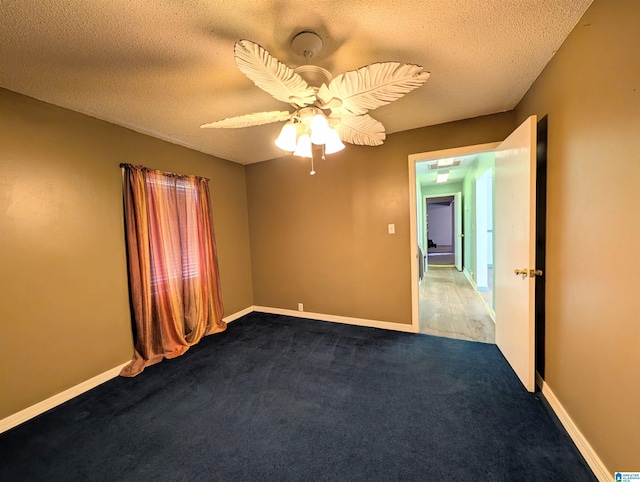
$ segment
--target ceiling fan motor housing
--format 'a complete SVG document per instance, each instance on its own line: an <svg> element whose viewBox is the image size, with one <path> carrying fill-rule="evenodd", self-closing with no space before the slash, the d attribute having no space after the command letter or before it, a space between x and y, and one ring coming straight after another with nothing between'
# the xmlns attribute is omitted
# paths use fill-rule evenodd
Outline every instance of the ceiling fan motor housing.
<svg viewBox="0 0 640 482"><path fill-rule="evenodd" d="M333 77L329 71L319 66L307 64L292 69L300 76L317 92L320 87L324 84L328 85Z"/></svg>

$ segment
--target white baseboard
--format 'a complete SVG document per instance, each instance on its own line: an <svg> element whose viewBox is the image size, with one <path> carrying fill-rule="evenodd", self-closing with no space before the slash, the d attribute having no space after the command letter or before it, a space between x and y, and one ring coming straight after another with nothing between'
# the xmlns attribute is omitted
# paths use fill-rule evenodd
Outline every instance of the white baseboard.
<svg viewBox="0 0 640 482"><path fill-rule="evenodd" d="M101 384L118 376L122 369L129 361L120 365L53 396L0 420L0 434L43 413ZM407 332L415 332L414 328L410 325L395 323L314 313L256 306L252 306L223 318L224 322L229 323L255 311L258 312L275 314L355 325Z"/></svg>
<svg viewBox="0 0 640 482"><path fill-rule="evenodd" d="M613 472L609 471L566 411L551 389L545 382L537 372L536 374L537 384L541 389L543 395L568 433L596 477L601 482L608 482L614 480L614 476Z"/></svg>
<svg viewBox="0 0 640 482"><path fill-rule="evenodd" d="M1 420L0 421L0 434L55 407L101 384L118 376L123 367L130 363L128 361L120 365L104 372L66 390L22 410Z"/></svg>
<svg viewBox="0 0 640 482"><path fill-rule="evenodd" d="M495 313L493 309L489 306L484 299L480 294L476 283L473 279L469 272L464 267L463 273L469 282L481 301L485 307L489 315L494 323L495 325Z"/></svg>
<svg viewBox="0 0 640 482"><path fill-rule="evenodd" d="M124 366L130 362L128 361L122 364L66 390L47 399L37 403L3 419L0 422L0 434L55 407L105 382L118 376ZM254 311L252 306L222 319L224 322L229 323L245 315Z"/></svg>
<svg viewBox="0 0 640 482"><path fill-rule="evenodd" d="M254 311L254 306L249 307L228 316L224 317L223 320L226 323L230 323Z"/></svg>
<svg viewBox="0 0 640 482"><path fill-rule="evenodd" d="M463 270L463 273L475 291L476 289L477 291L477 286L471 275L467 270L465 267Z"/></svg>
<svg viewBox="0 0 640 482"><path fill-rule="evenodd" d="M302 318L346 324L359 326L376 328L413 333L417 333L416 329L413 325L373 320L332 315L310 312L303 312L292 310L259 306L253 306L253 311L264 313L281 315Z"/></svg>

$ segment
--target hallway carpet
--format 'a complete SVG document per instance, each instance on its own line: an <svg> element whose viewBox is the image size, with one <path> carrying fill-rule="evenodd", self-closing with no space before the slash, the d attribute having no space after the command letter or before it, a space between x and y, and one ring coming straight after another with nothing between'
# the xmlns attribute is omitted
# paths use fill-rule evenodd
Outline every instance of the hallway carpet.
<svg viewBox="0 0 640 482"><path fill-rule="evenodd" d="M591 481L595 479L562 427L538 394L527 393L494 345L254 313L230 324L226 333L207 337L181 357L147 368L138 378L116 378L0 436L0 481L146 481L428 481L432 480L525 481Z"/></svg>

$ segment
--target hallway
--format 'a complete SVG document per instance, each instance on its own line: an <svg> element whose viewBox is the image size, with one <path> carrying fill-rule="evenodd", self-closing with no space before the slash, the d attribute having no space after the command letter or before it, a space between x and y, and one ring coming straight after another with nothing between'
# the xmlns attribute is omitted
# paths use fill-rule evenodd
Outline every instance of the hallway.
<svg viewBox="0 0 640 482"><path fill-rule="evenodd" d="M489 314L488 310L481 297L472 287L464 274L451 267L438 267L430 266L420 284L420 333L459 339L490 343L495 343L495 325Z"/></svg>

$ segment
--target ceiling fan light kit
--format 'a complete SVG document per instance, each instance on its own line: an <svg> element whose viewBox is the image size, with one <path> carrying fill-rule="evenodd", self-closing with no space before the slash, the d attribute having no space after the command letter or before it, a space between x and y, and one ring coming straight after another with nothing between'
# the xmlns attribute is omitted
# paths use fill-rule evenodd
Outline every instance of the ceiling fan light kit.
<svg viewBox="0 0 640 482"><path fill-rule="evenodd" d="M301 157L309 158L313 158L312 151L312 145L310 135L305 133L298 138L295 151L294 150L293 155Z"/></svg>
<svg viewBox="0 0 640 482"><path fill-rule="evenodd" d="M292 152L296 150L297 144L296 140L298 136L297 132L296 125L291 122L287 122L283 127L279 135L276 139L275 144L278 148L285 151Z"/></svg>
<svg viewBox="0 0 640 482"><path fill-rule="evenodd" d="M297 110L290 121L285 124L275 142L276 146L285 151L293 153L293 155L302 157L311 158L313 153L311 144L322 146L323 155L335 153L345 148L337 131L330 126L329 120L321 110L315 107L304 107Z"/></svg>
<svg viewBox="0 0 640 482"><path fill-rule="evenodd" d="M277 147L296 156L313 159L313 144L321 146L322 156L344 150L344 143L369 146L381 145L386 137L384 126L368 115L368 111L390 103L424 84L430 75L421 66L396 62L386 62L376 63L343 73L334 78L330 72L318 66L307 64L292 69L273 57L262 46L247 40L241 40L235 44L234 53L236 65L256 85L278 100L289 103L295 111L273 111L241 115L202 125L201 128L241 128L282 121L286 122L275 142ZM308 61L322 49L322 39L315 32L304 31L294 36L291 45L293 50Z"/></svg>

